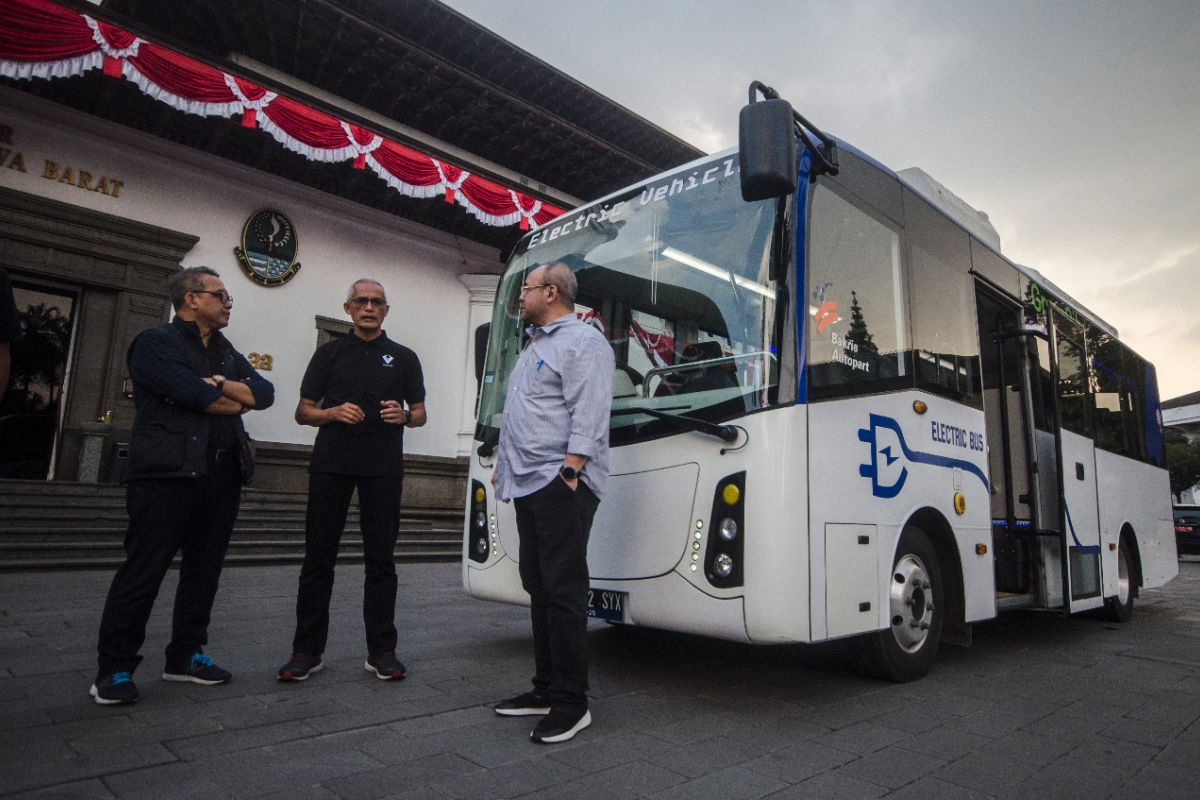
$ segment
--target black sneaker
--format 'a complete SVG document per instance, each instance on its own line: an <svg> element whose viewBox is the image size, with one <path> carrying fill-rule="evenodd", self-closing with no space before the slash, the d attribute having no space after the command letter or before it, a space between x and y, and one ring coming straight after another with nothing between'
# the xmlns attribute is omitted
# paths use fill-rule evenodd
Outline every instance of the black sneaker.
<svg viewBox="0 0 1200 800"><path fill-rule="evenodd" d="M552 709L549 714L540 721L530 735L531 740L537 743L558 743L567 741L573 738L577 733L590 725L592 721L590 711L586 708L581 711L577 709Z"/></svg>
<svg viewBox="0 0 1200 800"><path fill-rule="evenodd" d="M168 665L162 676L163 680L173 682L189 682L202 685L214 685L226 683L232 679L232 673L216 665L211 658L197 650L185 665Z"/></svg>
<svg viewBox="0 0 1200 800"><path fill-rule="evenodd" d="M534 692L528 692L500 702L494 706L495 713L504 716L532 716L549 714L551 709L549 699Z"/></svg>
<svg viewBox="0 0 1200 800"><path fill-rule="evenodd" d="M133 704L139 697L137 688L133 681L129 672L122 671L109 675L98 677L95 682L90 688L89 693L99 705Z"/></svg>
<svg viewBox="0 0 1200 800"><path fill-rule="evenodd" d="M323 669L323 663L319 657L313 658L300 653L293 653L290 660L279 668L277 675L279 681L290 682L300 682L308 679L310 675Z"/></svg>
<svg viewBox="0 0 1200 800"><path fill-rule="evenodd" d="M405 678L406 670L405 665L396 658L394 651L369 656L364 664L365 670L374 673L379 680L401 680Z"/></svg>

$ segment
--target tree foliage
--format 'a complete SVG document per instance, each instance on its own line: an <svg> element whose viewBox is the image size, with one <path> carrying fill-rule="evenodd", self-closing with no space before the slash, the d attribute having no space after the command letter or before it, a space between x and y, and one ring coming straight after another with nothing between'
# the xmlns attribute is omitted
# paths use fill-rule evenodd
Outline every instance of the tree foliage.
<svg viewBox="0 0 1200 800"><path fill-rule="evenodd" d="M1189 441L1168 441L1165 445L1170 477L1170 487L1172 494L1176 496L1200 482L1200 439Z"/></svg>

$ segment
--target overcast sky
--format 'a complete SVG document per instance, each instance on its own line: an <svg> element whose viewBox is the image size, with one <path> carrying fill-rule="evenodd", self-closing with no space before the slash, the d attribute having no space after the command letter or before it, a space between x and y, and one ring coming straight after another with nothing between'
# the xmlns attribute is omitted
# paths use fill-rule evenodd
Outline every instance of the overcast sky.
<svg viewBox="0 0 1200 800"><path fill-rule="evenodd" d="M1200 390L1200 7L1200 0L995 0L895 0L758 0L611 0L597 3L562 0L444 0L447 4L548 63L709 153L736 144L737 115L754 78L773 86L811 121L896 169L919 166L992 219L1008 258L1032 266L1119 329L1122 339L1156 364L1163 398Z"/></svg>

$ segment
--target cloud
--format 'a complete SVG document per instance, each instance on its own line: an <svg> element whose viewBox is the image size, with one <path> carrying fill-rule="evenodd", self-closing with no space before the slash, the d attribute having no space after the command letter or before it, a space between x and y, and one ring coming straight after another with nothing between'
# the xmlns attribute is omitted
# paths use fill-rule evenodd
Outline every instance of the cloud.
<svg viewBox="0 0 1200 800"><path fill-rule="evenodd" d="M1002 3L965 3L946 0L850 0L834 4L812 0L759 0L749 5L717 0L645 0L604 5L540 0L446 0L454 7L556 67L706 151L735 145L737 117L751 79L766 80L817 126L852 143L894 169L918 165L972 205L988 213L1010 258L1034 267L1115 324L1140 352L1158 362L1160 380L1181 392L1198 388L1200 334L1181 298L1197 297L1194 279L1200 227L1200 3L1191 0L1130 3L1125 0L1008 0Z"/></svg>
<svg viewBox="0 0 1200 800"><path fill-rule="evenodd" d="M1168 398L1200 390L1200 317L1195 310L1200 294L1200 246L1176 258L1173 263L1114 284L1094 288L1079 296L1079 300L1116 327L1125 343L1157 366L1162 398Z"/></svg>

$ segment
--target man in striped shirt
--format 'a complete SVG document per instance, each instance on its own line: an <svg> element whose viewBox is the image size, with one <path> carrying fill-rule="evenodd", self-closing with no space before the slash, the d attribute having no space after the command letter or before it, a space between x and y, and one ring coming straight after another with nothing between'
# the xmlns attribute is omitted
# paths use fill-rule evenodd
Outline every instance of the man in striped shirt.
<svg viewBox="0 0 1200 800"><path fill-rule="evenodd" d="M608 439L615 354L602 333L577 318L573 310L578 284L569 266L557 261L528 271L520 296L520 317L530 324L530 338L509 378L493 482L500 500L514 502L519 536L519 567L523 586L529 594L535 658L534 690L499 703L494 710L504 716L545 715L531 733L531 740L541 743L565 742L592 722L587 699L588 680L586 595L589 581L586 557L589 531L608 476Z"/></svg>

